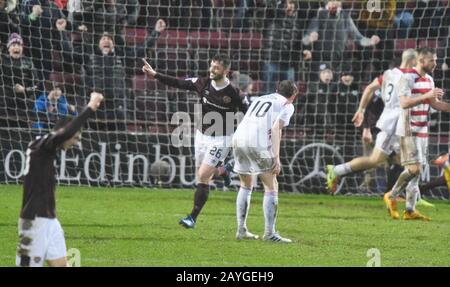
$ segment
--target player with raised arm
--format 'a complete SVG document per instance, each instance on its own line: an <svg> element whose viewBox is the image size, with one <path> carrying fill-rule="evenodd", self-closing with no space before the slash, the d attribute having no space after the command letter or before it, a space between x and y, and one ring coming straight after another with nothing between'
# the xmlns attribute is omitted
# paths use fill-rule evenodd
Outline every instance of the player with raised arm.
<svg viewBox="0 0 450 287"><path fill-rule="evenodd" d="M326 166L327 178L327 187L330 192L334 194L341 177L352 173L362 171L376 167L387 160L394 152L399 153L399 140L395 133L396 126L400 112L399 98L396 87L403 73L411 70L416 63L417 53L414 49L407 49L402 54L402 62L399 68L395 68L387 70L379 77L373 80L373 82L366 87L360 102L359 107L352 120L357 128L363 124L365 110L372 98L375 91L381 88L381 96L384 103L384 109L377 122L377 126L380 130L377 136L375 146L370 156L357 157L350 161L336 166L330 165Z"/></svg>
<svg viewBox="0 0 450 287"><path fill-rule="evenodd" d="M78 143L81 137L81 129L89 117L93 115L100 105L104 95L93 92L86 108L76 117L72 120L67 117L58 121L51 133L38 137L30 143L26 152L26 165L24 173L23 198L18 228L19 232L19 242L17 250L16 265L26 267L42 267L46 261L51 267L67 267L65 237L60 223L56 217L55 194L56 180L54 163L57 153L61 149L67 150Z"/></svg>
<svg viewBox="0 0 450 287"><path fill-rule="evenodd" d="M404 190L406 190L406 209L403 215L403 219L408 220L423 220L428 221L430 218L419 213L415 208L419 189L418 185L420 178L421 166L427 162L428 140L429 112L431 107L436 110L443 111L450 111L450 104L440 100L444 94L443 90L439 88L435 88L433 79L430 75L436 66L437 57L435 50L428 48L420 48L418 51L418 58L417 65L409 72L403 74L400 80L399 85L400 106L402 109L402 113L397 124L396 133L400 137L401 149L401 163L405 168L397 180L391 192L385 194L384 200L390 215L394 220L399 218L396 201L397 196Z"/></svg>
<svg viewBox="0 0 450 287"><path fill-rule="evenodd" d="M236 112L241 112L245 113L247 107L240 95L239 89L233 86L227 76L229 72L231 63L229 57L222 54L218 54L211 59L208 77L199 77L182 80L156 72L144 59L144 65L142 69L149 77L154 78L166 85L177 88L187 90L194 91L199 95L203 122L201 126L198 126L195 138L195 156L197 187L194 196L194 202L192 212L185 218L181 219L179 223L186 228L194 228L197 218L208 198L210 186L209 185L210 181L217 169L226 158L231 148L231 141L234 131L234 117ZM227 115L233 115L233 121L227 121ZM215 121L222 121L222 124L217 128ZM211 121L210 117L218 120ZM228 127L227 123L233 125Z"/></svg>
<svg viewBox="0 0 450 287"><path fill-rule="evenodd" d="M238 226L236 239L257 239L258 237L248 231L246 222L251 200L253 176L257 174L263 183L265 192L263 202L263 207L265 222L264 240L283 243L291 243L290 239L281 237L275 229L275 224L278 206L278 187L277 176L281 172L280 153L280 145L282 129L287 126L295 110L292 103L297 95L297 87L293 81L284 80L279 85L277 92L260 97L253 101L233 137L233 150L235 162L234 171L240 175L240 188L236 200Z"/></svg>

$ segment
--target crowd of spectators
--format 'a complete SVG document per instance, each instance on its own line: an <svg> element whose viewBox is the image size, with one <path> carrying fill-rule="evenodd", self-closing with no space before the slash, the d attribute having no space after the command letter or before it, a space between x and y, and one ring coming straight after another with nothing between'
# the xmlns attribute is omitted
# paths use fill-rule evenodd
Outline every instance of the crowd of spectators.
<svg viewBox="0 0 450 287"><path fill-rule="evenodd" d="M48 128L48 123L59 117L76 113L92 90L105 95L105 103L98 113L94 129L126 130L127 120L133 119L133 77L139 73L140 58L145 57L153 62L159 35L166 30L218 32L236 33L261 35L261 47L256 51L228 50L224 52L239 55L231 58L240 61L244 52L256 55L257 68L236 72L230 76L235 84L244 89L243 93L254 96L275 91L278 82L285 79L296 80L306 88L302 89L300 121L295 123L297 128L327 132L343 129L354 134L351 117L358 104L360 92L368 81L388 67L389 62L398 55L398 43L412 38L415 45L423 43L437 47L439 59L435 77L439 87L449 88L449 38L450 16L449 1L404 1L382 0L380 10L368 13L365 1L227 0L204 1L184 0L107 0L103 1L95 0L0 0L0 48L1 52L0 121L1 126L17 127ZM66 83L54 83L54 72L77 74L76 89L70 89L70 95L66 94ZM131 44L125 37L127 29L136 27L145 29L145 41ZM187 47L187 53L196 53L195 49ZM233 64L238 71L241 63Z"/></svg>

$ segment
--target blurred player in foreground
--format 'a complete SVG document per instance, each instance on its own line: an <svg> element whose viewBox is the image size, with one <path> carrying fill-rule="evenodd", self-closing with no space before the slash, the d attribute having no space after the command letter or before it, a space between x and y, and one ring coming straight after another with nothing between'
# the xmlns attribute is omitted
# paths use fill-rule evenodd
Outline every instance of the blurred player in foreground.
<svg viewBox="0 0 450 287"><path fill-rule="evenodd" d="M103 99L103 95L93 92L87 106L80 115L72 120L67 117L57 122L53 131L43 136L39 136L29 144L26 154L26 165L24 173L23 194L23 199L18 228L19 232L19 242L17 250L16 265L26 267L43 267L46 260L50 267L62 267L67 266L64 232L56 216L55 198L56 174L54 163L57 153L61 149L67 150L78 143L81 138L81 129L90 116L98 109Z"/></svg>

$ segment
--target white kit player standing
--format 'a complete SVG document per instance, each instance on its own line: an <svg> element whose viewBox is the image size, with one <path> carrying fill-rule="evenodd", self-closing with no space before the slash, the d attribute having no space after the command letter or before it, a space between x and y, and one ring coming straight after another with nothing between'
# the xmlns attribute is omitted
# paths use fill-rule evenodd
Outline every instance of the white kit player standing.
<svg viewBox="0 0 450 287"><path fill-rule="evenodd" d="M290 239L281 237L275 230L275 226L278 204L278 183L276 177L280 172L281 168L280 157L280 148L281 132L284 127L288 126L290 119L294 112L293 102L297 94L297 89L294 82L285 80L280 83L276 93L262 96L253 101L233 137L232 143L235 162L234 171L240 175L240 187L236 201L238 230L236 235L236 239L257 239L258 237L248 231L246 222L251 199L253 176L258 175L262 182L265 190L263 202L263 207L265 222L264 240L283 243L290 243Z"/></svg>

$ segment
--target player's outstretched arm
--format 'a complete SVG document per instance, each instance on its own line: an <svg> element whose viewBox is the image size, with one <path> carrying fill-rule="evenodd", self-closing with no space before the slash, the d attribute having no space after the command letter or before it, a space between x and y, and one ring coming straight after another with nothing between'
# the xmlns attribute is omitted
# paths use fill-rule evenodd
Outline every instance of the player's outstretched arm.
<svg viewBox="0 0 450 287"><path fill-rule="evenodd" d="M433 107L435 104L438 108L435 109L441 110L439 108L444 108L445 110L445 105L440 105L436 103L441 101L440 100L444 94L443 90L439 88L435 88L422 95L415 98L412 98L401 94L400 97L400 104L401 108L406 109L413 107L426 102L430 103Z"/></svg>
<svg viewBox="0 0 450 287"><path fill-rule="evenodd" d="M381 86L379 81L377 77L377 79L374 79L372 83L367 86L364 90L359 106L358 110L355 113L352 119L353 124L354 123L355 127L360 127L362 124L364 120L364 114L365 110L373 97L373 95L377 89L381 88Z"/></svg>
<svg viewBox="0 0 450 287"><path fill-rule="evenodd" d="M187 90L195 91L197 90L194 84L191 80L180 80L174 77L173 77L159 73L157 73L149 63L143 58L142 60L144 63L142 70L149 78L154 78L166 85L177 88Z"/></svg>
<svg viewBox="0 0 450 287"><path fill-rule="evenodd" d="M450 110L450 103L443 101L439 100L442 98L440 97L436 99L435 100L430 102L430 105L435 109L441 111L449 112Z"/></svg>

